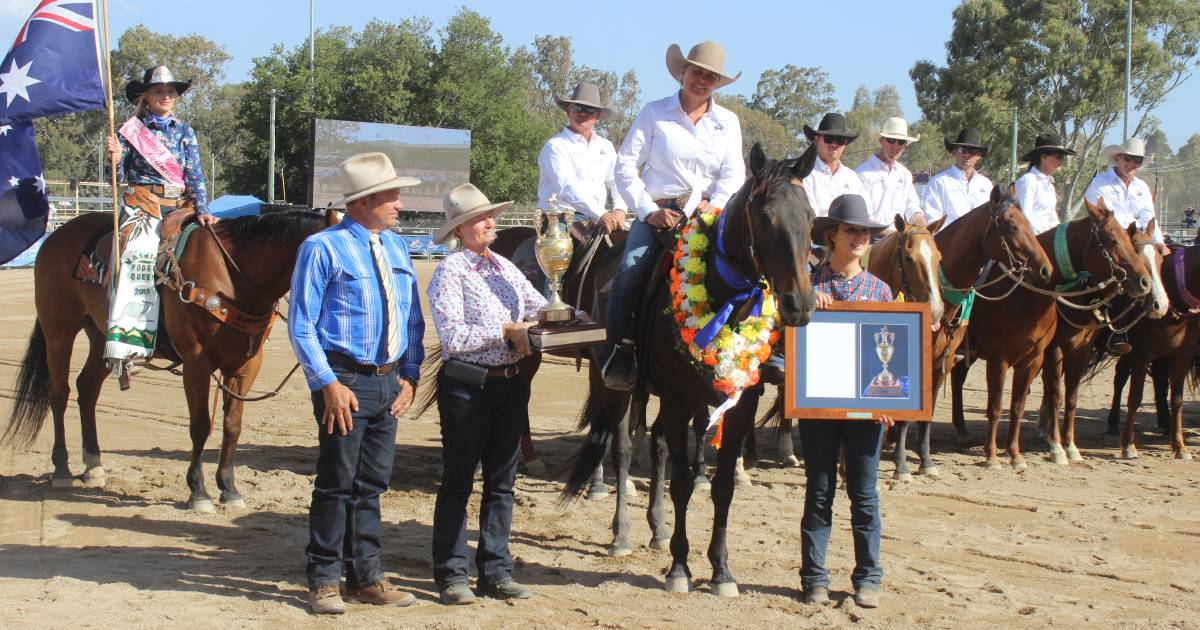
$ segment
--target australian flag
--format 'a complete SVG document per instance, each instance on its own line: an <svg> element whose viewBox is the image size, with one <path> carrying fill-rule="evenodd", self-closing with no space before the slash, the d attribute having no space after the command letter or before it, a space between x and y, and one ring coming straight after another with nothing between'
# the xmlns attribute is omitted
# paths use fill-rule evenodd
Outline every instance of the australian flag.
<svg viewBox="0 0 1200 630"><path fill-rule="evenodd" d="M106 104L104 86L101 80L94 0L42 0L19 31L11 49L0 64L0 124L10 124L44 116L103 108Z"/></svg>
<svg viewBox="0 0 1200 630"><path fill-rule="evenodd" d="M34 143L33 123L24 122L11 125L6 124L0 125L0 264L6 263L20 254L41 237L45 230L49 208L46 191L46 185L41 167L40 158Z"/></svg>

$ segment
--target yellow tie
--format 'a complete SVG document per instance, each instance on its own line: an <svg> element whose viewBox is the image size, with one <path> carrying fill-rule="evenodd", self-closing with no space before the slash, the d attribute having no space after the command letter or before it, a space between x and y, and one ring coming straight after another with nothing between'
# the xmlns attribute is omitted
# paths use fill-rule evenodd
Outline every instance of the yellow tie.
<svg viewBox="0 0 1200 630"><path fill-rule="evenodd" d="M390 268L386 261L378 234L371 234L369 238L377 272L380 277L383 289L386 309L386 330L387 352L386 361L391 361L399 353L399 338L397 326L396 305L392 283Z"/></svg>

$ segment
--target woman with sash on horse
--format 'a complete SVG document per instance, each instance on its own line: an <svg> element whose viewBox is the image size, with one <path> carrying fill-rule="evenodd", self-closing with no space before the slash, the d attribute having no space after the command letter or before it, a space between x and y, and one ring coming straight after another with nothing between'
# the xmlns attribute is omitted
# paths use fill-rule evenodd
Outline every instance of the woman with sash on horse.
<svg viewBox="0 0 1200 630"><path fill-rule="evenodd" d="M649 276L665 240L674 240L671 232L680 220L699 212L722 207L746 180L740 124L736 114L714 102L712 93L741 77L725 75L725 52L719 44L707 40L693 47L685 59L679 46L673 43L667 50L666 63L670 75L681 84L677 93L646 105L638 115L618 151L615 178L619 192L638 217L631 228L618 271L614 279L605 320L609 350L603 370L605 385L614 390L631 391L637 378L633 349L635 310L639 308Z"/></svg>
<svg viewBox="0 0 1200 630"><path fill-rule="evenodd" d="M878 606L882 570L880 559L881 519L876 484L883 427L891 427L894 421L885 414L876 420L804 420L799 423L806 476L805 506L801 524L801 576L804 603L823 605L829 603L829 580L825 559L832 526L832 508L837 486L839 457L845 457L846 490L851 502L851 519L855 556L855 567L851 576L856 604L867 609ZM828 308L834 301L871 302L891 302L892 295L887 284L861 267L860 259L872 239L888 226L872 221L865 199L857 194L845 194L834 199L826 216L816 218L812 230L812 241L826 246L826 259L813 270L811 278L818 309Z"/></svg>
<svg viewBox="0 0 1200 630"><path fill-rule="evenodd" d="M120 248L119 272L115 278L116 286L111 295L105 354L124 389L128 387L129 369L135 359L153 356L158 325L158 297L155 287L155 267L160 238L159 225L165 215L178 210L194 210L200 225L207 226L218 221L208 210L205 178L202 173L197 138L192 128L173 115L180 96L190 88L191 81L177 81L165 65L145 70L143 81L132 81L126 85L126 97L136 108L135 115L121 125L117 135L106 138L111 161L117 162L118 174L127 184L123 196L120 229L124 242Z"/></svg>

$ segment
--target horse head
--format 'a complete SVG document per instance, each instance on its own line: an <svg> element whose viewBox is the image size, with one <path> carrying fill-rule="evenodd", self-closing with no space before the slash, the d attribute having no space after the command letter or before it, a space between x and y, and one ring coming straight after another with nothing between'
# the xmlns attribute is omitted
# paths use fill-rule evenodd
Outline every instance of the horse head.
<svg viewBox="0 0 1200 630"><path fill-rule="evenodd" d="M1015 190L1011 185L1007 193L999 186L995 186L988 201L991 211L990 223L983 244L987 256L993 260L1010 265L1036 265L1039 278L1044 282L1048 282L1053 274L1053 266L1045 251L1038 242L1029 222L1015 201Z"/></svg>
<svg viewBox="0 0 1200 630"><path fill-rule="evenodd" d="M751 192L745 201L753 255L756 265L774 290L781 319L786 326L803 326L808 323L815 308L815 299L807 267L814 214L800 181L811 171L816 154L812 147L796 160L768 160L757 142L750 152L750 181L746 182Z"/></svg>
<svg viewBox="0 0 1200 630"><path fill-rule="evenodd" d="M1136 225L1126 229L1121 227L1112 211L1108 209L1101 197L1094 206L1085 199L1087 217L1091 220L1087 243L1070 245L1082 246L1085 253L1083 268L1096 278L1119 277L1127 293L1134 297L1141 297L1150 293L1153 288L1154 282L1142 256L1133 246L1131 239L1136 230Z"/></svg>
<svg viewBox="0 0 1200 630"><path fill-rule="evenodd" d="M1128 228L1131 242L1134 248L1144 261L1152 279L1151 289L1144 305L1147 315L1152 319L1158 319L1164 316L1169 308L1169 298L1162 281L1161 273L1163 258L1153 239L1156 228L1156 219L1151 219L1145 230L1138 229L1136 221Z"/></svg>
<svg viewBox="0 0 1200 630"><path fill-rule="evenodd" d="M901 214L896 214L894 222L898 235L894 255L899 261L898 267L901 275L901 286L911 300L922 302L928 302L931 306L932 321L940 321L944 311L944 306L939 285L937 271L941 263L941 255L933 235L943 226L945 217L927 226L923 214L917 213L912 220L906 222Z"/></svg>

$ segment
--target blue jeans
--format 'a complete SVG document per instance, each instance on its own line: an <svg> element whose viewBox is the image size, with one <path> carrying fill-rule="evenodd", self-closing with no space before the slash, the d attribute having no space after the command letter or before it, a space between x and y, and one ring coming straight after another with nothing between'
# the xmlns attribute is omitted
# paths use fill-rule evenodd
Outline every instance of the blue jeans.
<svg viewBox="0 0 1200 630"><path fill-rule="evenodd" d="M442 374L439 378L437 398L441 424L443 471L434 511L432 553L435 584L441 590L452 584L469 582L469 570L466 522L467 504L472 493L476 466L482 462L483 489L479 517L479 540L475 559L480 587L492 585L511 579L513 561L508 548L512 519L514 486L519 456L519 445L527 419L527 409L530 392L528 379L520 378L488 378L483 387L466 384Z"/></svg>
<svg viewBox="0 0 1200 630"><path fill-rule="evenodd" d="M344 437L335 430L328 434L320 422L326 406L321 391L312 392L312 400L319 433L319 452L315 485L310 506L310 537L306 550L309 588L339 583L345 562L348 586L368 586L382 579L380 533L380 496L388 487L393 465L397 422L390 412L390 406L400 391L399 376L395 373L379 376L358 374L334 367L336 378L354 393L360 409L352 414L353 427Z"/></svg>
<svg viewBox="0 0 1200 630"><path fill-rule="evenodd" d="M803 587L822 586L828 588L829 582L825 561L832 523L832 508L837 486L837 465L840 452L844 447L846 458L846 485L851 504L851 519L855 556L855 565L851 581L856 588L865 583L879 585L883 575L880 559L881 523L876 485L882 433L881 426L871 421L805 420L799 422L807 480L804 512L802 520L802 555L801 578Z"/></svg>
<svg viewBox="0 0 1200 630"><path fill-rule="evenodd" d="M656 229L643 221L635 220L629 232L617 273L613 280L606 315L606 329L607 339L610 344L616 344L629 333L628 329L645 289L645 285L662 246L656 235Z"/></svg>

